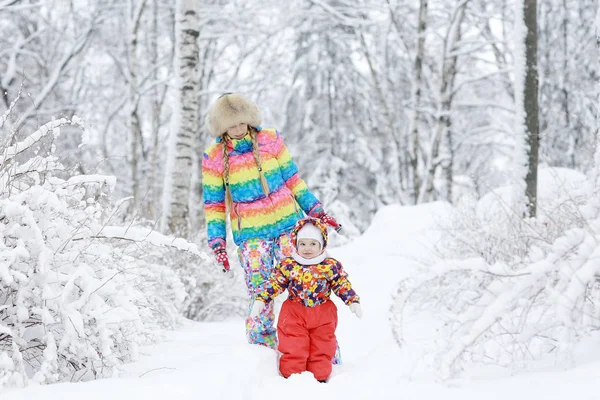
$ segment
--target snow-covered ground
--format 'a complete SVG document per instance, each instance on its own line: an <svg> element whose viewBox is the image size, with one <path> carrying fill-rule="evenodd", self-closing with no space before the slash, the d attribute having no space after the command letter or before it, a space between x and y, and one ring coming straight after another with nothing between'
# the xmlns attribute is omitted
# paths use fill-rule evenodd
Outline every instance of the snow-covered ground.
<svg viewBox="0 0 600 400"><path fill-rule="evenodd" d="M245 343L243 320L237 319L219 323L189 323L181 330L170 333L164 342L144 349L139 362L124 366L120 377L84 383L67 383L13 390L0 394L2 400L42 399L47 400L146 399L258 399L283 397L287 399L323 398L457 400L529 399L562 400L571 397L579 400L599 399L597 384L600 380L600 361L590 361L570 370L555 369L511 377L502 372L495 376L471 373L460 381L441 384L427 368L427 358L419 344L430 336L433 323L422 316L405 328L411 339L402 350L393 341L389 319L389 310L395 286L401 278L417 273L424 265L418 262L427 258L437 237L436 224L447 211L445 204L436 203L415 207L390 206L380 211L366 234L343 247L330 250L332 255L341 261L350 275L350 279L362 300L364 318L358 321L337 298L339 311L338 339L342 351L343 365L335 366L330 382L326 384L317 383L309 372L285 380L277 374L275 351Z"/></svg>

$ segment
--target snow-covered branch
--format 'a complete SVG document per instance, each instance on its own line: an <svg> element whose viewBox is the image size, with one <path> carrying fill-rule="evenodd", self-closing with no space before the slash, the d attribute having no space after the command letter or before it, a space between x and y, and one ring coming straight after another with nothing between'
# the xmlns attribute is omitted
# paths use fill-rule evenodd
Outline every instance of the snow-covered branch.
<svg viewBox="0 0 600 400"><path fill-rule="evenodd" d="M85 49L85 45L87 44L95 30L95 21L91 21L86 30L75 42L59 61L52 71L43 88L34 100L32 105L23 112L15 123L13 128L18 129L35 111L46 99L54 88L59 84L62 74L72 60L81 52Z"/></svg>
<svg viewBox="0 0 600 400"><path fill-rule="evenodd" d="M75 117L71 120L64 118L51 121L43 125L32 134L25 139L3 150L0 156L0 167L4 166L7 162L11 160L16 156L31 148L35 144L37 143L48 134L51 133L57 137L60 133L59 128L66 125L76 125L83 128L83 124L81 120Z"/></svg>
<svg viewBox="0 0 600 400"><path fill-rule="evenodd" d="M93 238L116 239L125 240L140 243L148 243L160 247L171 247L186 252L190 253L208 262L210 262L214 259L198 249L197 245L182 238L177 238L170 236L164 235L154 230L146 228L123 227L115 226L103 226L99 231L91 236L85 238ZM76 240L81 240L81 237L77 237Z"/></svg>
<svg viewBox="0 0 600 400"><path fill-rule="evenodd" d="M509 74L514 70L510 69L504 69L502 70L494 71L478 76L462 80L456 84L453 89L453 94L455 94L461 90L465 86L495 77L499 75L504 75Z"/></svg>

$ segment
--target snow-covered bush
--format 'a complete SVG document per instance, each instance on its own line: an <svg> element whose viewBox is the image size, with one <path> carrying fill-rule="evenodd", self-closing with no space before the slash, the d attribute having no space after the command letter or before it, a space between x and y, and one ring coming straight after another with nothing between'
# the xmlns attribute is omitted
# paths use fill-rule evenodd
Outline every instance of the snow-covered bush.
<svg viewBox="0 0 600 400"><path fill-rule="evenodd" d="M157 338L164 329L178 324L186 295L183 282L164 256L174 250L204 264L208 258L189 242L164 236L150 229L133 226L119 227L111 226L112 218L122 204L111 205L110 194L116 182L112 176L69 176L54 156L52 147L39 151L35 147L59 134L62 127L81 126L81 121L61 119L46 124L22 141L0 148L0 386L22 386L31 382L48 383L65 380L71 381L114 375L118 364L137 358L138 346Z"/></svg>
<svg viewBox="0 0 600 400"><path fill-rule="evenodd" d="M538 218L525 220L510 207L511 187L495 191L478 202L457 207L455 217L445 230L445 235L439 247L439 263L429 267L427 273L401 282L391 311L395 337L399 344L405 344L404 320L408 315L425 310L437 315L437 337L429 351L435 355L436 366L443 377L454 377L469 363L494 364L514 368L524 367L533 360L544 360L549 354L555 362L569 361L574 347L579 341L600 328L600 205L598 189L582 175L573 171L545 168L540 171Z"/></svg>
<svg viewBox="0 0 600 400"><path fill-rule="evenodd" d="M195 258L191 258L180 252L170 252L165 255L165 262L174 267L184 285L187 296L182 307L183 315L187 318L198 321L213 321L222 320L236 315L245 316L248 303L242 268L237 263L236 248L233 244L233 239L229 238L228 252L231 265L231 270L225 274L213 260L211 255L209 262ZM206 246L205 230L195 241ZM199 269L203 273L198 273Z"/></svg>

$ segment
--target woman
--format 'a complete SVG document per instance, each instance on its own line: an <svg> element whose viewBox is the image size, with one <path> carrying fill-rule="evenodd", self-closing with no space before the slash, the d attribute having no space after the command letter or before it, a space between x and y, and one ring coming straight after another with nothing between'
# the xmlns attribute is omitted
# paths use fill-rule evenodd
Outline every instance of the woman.
<svg viewBox="0 0 600 400"><path fill-rule="evenodd" d="M204 153L202 165L204 205L208 231L208 243L226 272L230 268L226 250L226 211L228 211L234 241L238 248L238 258L244 270L249 299L248 314L246 321L246 332L249 343L258 344L277 349L277 342L272 304L266 307L256 319L249 316L254 298L264 287L275 264L280 260L291 255L293 249L289 234L297 221L307 215L320 220L339 230L340 225L323 211L322 204L308 189L304 181L300 179L297 168L278 131L260 128L261 118L259 108L248 99L238 94L227 93L218 98L208 111L206 122L209 132L217 140Z"/></svg>

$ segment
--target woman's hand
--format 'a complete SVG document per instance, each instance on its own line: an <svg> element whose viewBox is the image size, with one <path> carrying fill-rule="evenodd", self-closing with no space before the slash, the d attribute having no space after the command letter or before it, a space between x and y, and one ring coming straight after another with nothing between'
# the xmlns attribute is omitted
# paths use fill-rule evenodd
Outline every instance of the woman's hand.
<svg viewBox="0 0 600 400"><path fill-rule="evenodd" d="M216 261L219 263L223 265L223 272L226 272L230 270L230 266L226 250L223 248L217 248L213 251L215 252Z"/></svg>
<svg viewBox="0 0 600 400"><path fill-rule="evenodd" d="M323 214L319 219L326 224L332 227L336 230L337 233L340 233L342 229L342 225L337 222L334 217L331 216L327 214Z"/></svg>

